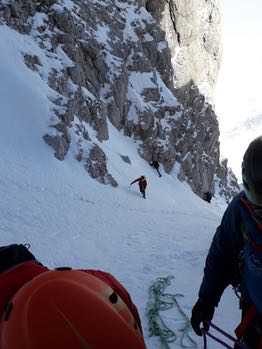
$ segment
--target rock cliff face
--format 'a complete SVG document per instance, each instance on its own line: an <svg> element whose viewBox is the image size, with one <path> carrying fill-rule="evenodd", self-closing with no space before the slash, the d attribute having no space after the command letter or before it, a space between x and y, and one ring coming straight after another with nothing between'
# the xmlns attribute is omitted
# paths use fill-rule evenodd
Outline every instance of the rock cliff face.
<svg viewBox="0 0 262 349"><path fill-rule="evenodd" d="M52 91L49 129L43 137L47 144L54 148L55 156L63 161L70 147L74 149L76 159L81 162L91 176L102 183L117 186L117 181L107 171L107 157L100 146L108 140L109 134L108 128L110 123L117 129L137 141L139 154L147 161L156 160L161 162L167 172L171 172L176 163L179 169L178 177L188 182L194 192L201 196L213 187L215 176L223 188L227 192L227 172L221 171L223 179L216 175L222 165L219 164L219 130L216 116L202 91L203 86L207 86L207 96L211 95L218 68L220 52L219 39L219 15L214 1L208 0L203 1L141 0L132 1L116 0L63 0L28 1L16 0L5 0L0 7L0 21L25 35L29 35L38 44L42 51L41 58L29 52L23 52L25 64L38 73Z"/></svg>
<svg viewBox="0 0 262 349"><path fill-rule="evenodd" d="M234 174L230 168L228 168L227 163L228 159L224 159L219 165L216 171L216 174L214 180L215 190L220 196L224 197L226 202L229 203L234 195L238 192L240 191L240 187L238 184L236 176Z"/></svg>
<svg viewBox="0 0 262 349"><path fill-rule="evenodd" d="M166 34L166 39L170 47L175 74L175 86L179 88L187 85L192 79L200 91L209 97L213 95L213 89L216 82L221 59L221 18L220 13L221 13L219 0L144 0L144 5L157 21Z"/></svg>
<svg viewBox="0 0 262 349"><path fill-rule="evenodd" d="M213 91L216 83L220 65L222 49L221 36L221 12L219 0L141 0L142 5L150 12L165 33L165 37L171 52L171 58L174 75L175 94L185 110L180 121L181 122L177 136L181 139L175 149L179 152L178 160L181 164L181 169L178 177L182 180L186 180L191 186L193 191L201 195L208 191L214 192L216 191L228 201L233 196L240 190L235 176L227 165L227 161L219 162L219 129L217 119L212 107L207 101L212 102ZM182 127L181 133L181 125L190 127Z"/></svg>

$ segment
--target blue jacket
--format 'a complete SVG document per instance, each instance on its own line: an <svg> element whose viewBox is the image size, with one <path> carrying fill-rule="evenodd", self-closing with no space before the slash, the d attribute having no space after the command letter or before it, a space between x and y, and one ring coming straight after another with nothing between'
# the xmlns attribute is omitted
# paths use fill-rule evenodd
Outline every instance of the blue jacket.
<svg viewBox="0 0 262 349"><path fill-rule="evenodd" d="M211 305L217 306L219 302L223 292L228 285L237 285L241 280L239 265L240 253L244 246L244 242L243 233L241 229L241 221L250 230L254 232L256 229L256 224L248 210L244 206L240 199L242 198L246 199L244 192L242 192L236 196L228 206L224 214L220 225L217 229L210 247L205 266L203 280L199 292L199 298Z"/></svg>

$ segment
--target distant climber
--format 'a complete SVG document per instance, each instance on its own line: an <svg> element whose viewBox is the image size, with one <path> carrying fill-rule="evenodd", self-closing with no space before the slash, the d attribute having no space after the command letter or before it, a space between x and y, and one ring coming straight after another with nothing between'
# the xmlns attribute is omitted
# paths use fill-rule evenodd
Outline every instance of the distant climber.
<svg viewBox="0 0 262 349"><path fill-rule="evenodd" d="M142 195L144 199L146 198L146 194L145 192L147 185L147 181L145 177L146 176L142 176L136 179L132 182L131 181L130 186L135 183L138 182L139 188Z"/></svg>
<svg viewBox="0 0 262 349"><path fill-rule="evenodd" d="M96 349L112 348L139 349L146 349L143 337L141 323L137 309L125 288L111 274L97 270L73 270L67 267L50 270L38 262L30 251L23 245L12 244L12 245L0 247L0 349L18 349L22 348L39 349L73 349L89 348Z"/></svg>
<svg viewBox="0 0 262 349"><path fill-rule="evenodd" d="M205 192L203 195L203 200L208 201L206 202L210 203L212 199L212 193L208 191L209 192Z"/></svg>
<svg viewBox="0 0 262 349"><path fill-rule="evenodd" d="M201 336L203 332L208 331L210 323L213 317L215 310L226 287L232 285L237 291L240 301L240 307L242 311L242 319L240 324L235 331L236 334L241 343L245 343L244 349L262 349L262 135L250 143L244 155L242 165L242 176L244 191L237 194L227 208L213 238L206 260L204 271L204 276L198 293L199 297L192 310L191 324L196 334Z"/></svg>
<svg viewBox="0 0 262 349"><path fill-rule="evenodd" d="M158 161L154 161L156 160L150 162L150 166L154 167L156 170L160 178L162 176L159 170L159 166L160 166Z"/></svg>

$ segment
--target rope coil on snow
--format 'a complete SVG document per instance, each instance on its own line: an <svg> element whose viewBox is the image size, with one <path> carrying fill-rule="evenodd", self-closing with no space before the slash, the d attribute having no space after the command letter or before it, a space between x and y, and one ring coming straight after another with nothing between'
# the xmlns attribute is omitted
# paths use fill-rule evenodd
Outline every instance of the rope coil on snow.
<svg viewBox="0 0 262 349"><path fill-rule="evenodd" d="M181 307L177 299L179 297L183 297L183 294L172 294L164 293L165 289L171 284L171 280L175 278L173 276L169 276L165 278L159 278L150 286L149 291L149 300L147 305L147 309L146 313L148 318L149 326L149 333L150 337L155 336L160 338L161 345L163 349L168 349L170 348L169 344L174 342L180 337L180 346L183 348L196 348L197 346L196 342L190 337L189 332L191 329L190 320ZM183 319L184 323L182 329L177 330L182 333L180 336L174 331L168 328L160 314L161 311L166 311L172 308L176 308ZM185 344L186 340L189 344Z"/></svg>

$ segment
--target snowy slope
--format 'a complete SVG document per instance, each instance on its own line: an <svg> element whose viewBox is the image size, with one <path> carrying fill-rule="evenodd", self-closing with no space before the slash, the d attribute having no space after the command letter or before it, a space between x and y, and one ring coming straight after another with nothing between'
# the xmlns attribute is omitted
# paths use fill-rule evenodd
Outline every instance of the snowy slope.
<svg viewBox="0 0 262 349"><path fill-rule="evenodd" d="M139 309L142 318L148 349L159 349L159 340L149 338L145 310L150 283L160 276L174 275L175 279L168 291L182 293L186 296L180 300L184 310L189 315L196 297L202 274L204 259L214 231L220 220L224 206L216 200L210 205L194 195L188 186L179 182L176 178L176 173L165 175L160 179L151 167L138 156L135 144L111 127L109 141L100 145L110 159L110 171L120 185L117 189L102 185L89 177L82 166L75 161L72 148L67 156L67 161L61 162L55 159L50 148L41 139L49 120L50 102L47 97L52 93L38 76L24 65L21 53L23 49L38 50L26 35L22 43L13 31L3 26L0 29L0 99L1 113L0 146L1 151L0 164L0 222L1 244L30 242L32 252L45 264L51 267L66 265L84 268L98 268L112 273L127 287ZM216 322L225 328L232 329L238 320L236 302L230 290L223 299L224 314L220 309L216 316ZM131 181L142 174L147 177L149 183L147 200L141 199L137 186L129 187ZM166 316L173 329L177 328L178 315L170 310ZM125 162L120 158L120 154L130 157L131 165ZM178 343L170 346L174 348L179 347ZM219 348L212 343L212 348ZM201 340L197 339L201 348Z"/></svg>

